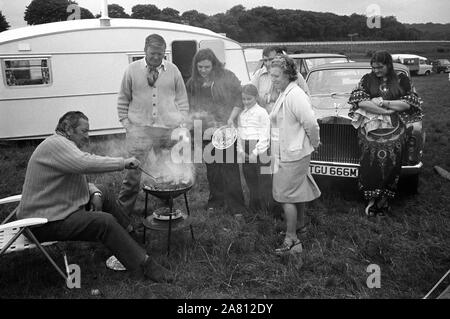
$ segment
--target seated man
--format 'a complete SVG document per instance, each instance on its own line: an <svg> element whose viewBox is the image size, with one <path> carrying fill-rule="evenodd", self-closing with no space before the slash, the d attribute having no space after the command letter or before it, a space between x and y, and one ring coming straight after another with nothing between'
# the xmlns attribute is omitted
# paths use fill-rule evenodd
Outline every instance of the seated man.
<svg viewBox="0 0 450 319"><path fill-rule="evenodd" d="M43 141L34 151L29 161L24 182L22 196L17 212L17 219L37 217L48 218L48 223L32 229L33 233L39 241L101 241L134 276L140 277L144 276L157 281L163 281L169 279L168 271L154 262L129 234L126 229L132 230L129 220L115 200L108 194L102 192L92 184L88 184L85 174L118 171L125 169L136 169L140 164L138 160L133 157L127 159L98 156L83 152L80 148L89 142L88 132L89 128L88 118L81 112L69 112L62 116L56 128L56 133Z"/></svg>

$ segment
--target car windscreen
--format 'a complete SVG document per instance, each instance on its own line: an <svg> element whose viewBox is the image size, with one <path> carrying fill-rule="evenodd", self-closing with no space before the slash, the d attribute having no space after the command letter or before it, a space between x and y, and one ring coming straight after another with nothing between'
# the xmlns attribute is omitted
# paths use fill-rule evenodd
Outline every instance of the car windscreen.
<svg viewBox="0 0 450 319"><path fill-rule="evenodd" d="M370 69L330 69L326 70L320 70L311 72L307 80L307 82L311 95L323 94L340 93L349 93L356 88L359 82L363 75L370 72Z"/></svg>
<svg viewBox="0 0 450 319"><path fill-rule="evenodd" d="M362 68L356 69L331 69L312 71L307 78L307 82L311 95L326 95L334 93L350 93L357 87L360 80L364 75L371 72L371 69ZM404 70L395 69L396 74L402 73L406 75Z"/></svg>
<svg viewBox="0 0 450 319"><path fill-rule="evenodd" d="M306 58L305 61L308 68L309 69L311 69L316 66L328 63L337 63L348 62L348 59L345 57L323 57L319 58Z"/></svg>

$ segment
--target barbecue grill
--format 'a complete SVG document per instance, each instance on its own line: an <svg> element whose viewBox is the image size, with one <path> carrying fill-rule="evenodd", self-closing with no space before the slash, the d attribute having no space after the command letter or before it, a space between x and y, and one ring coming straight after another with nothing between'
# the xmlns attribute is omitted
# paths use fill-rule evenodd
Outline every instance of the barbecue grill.
<svg viewBox="0 0 450 319"><path fill-rule="evenodd" d="M150 194L163 200L174 199L190 190L193 186L193 183L182 183L178 184L170 183L157 183L153 185L144 185L142 189Z"/></svg>
<svg viewBox="0 0 450 319"><path fill-rule="evenodd" d="M193 186L193 182L185 183L175 183L171 182L169 183L155 183L151 185L143 185L143 191L145 192L144 225L144 230L143 241L145 245L146 231L147 228L155 230L168 230L168 242L167 255L169 256L170 252L171 232L174 225L176 230L189 226L192 238L194 240L193 228L190 219L190 212L187 197L187 193ZM166 201L168 208L167 212L161 214L169 218L163 220L154 214L148 217L148 198L149 194L158 198ZM178 214L173 208L173 200L183 194L187 213L187 215L183 214Z"/></svg>

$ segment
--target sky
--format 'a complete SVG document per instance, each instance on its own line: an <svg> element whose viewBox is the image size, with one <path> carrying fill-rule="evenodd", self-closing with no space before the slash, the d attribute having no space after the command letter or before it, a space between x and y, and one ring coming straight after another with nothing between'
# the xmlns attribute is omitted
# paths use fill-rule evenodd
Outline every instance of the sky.
<svg viewBox="0 0 450 319"><path fill-rule="evenodd" d="M450 0L275 0L220 0L220 1L208 0L108 0L109 5L115 3L124 7L126 12L130 14L133 6L137 4L155 4L160 10L168 7L176 9L181 13L190 10L195 10L208 15L224 12L234 6L240 4L249 9L260 6L269 6L278 9L296 9L321 12L331 12L340 15L350 15L353 13L363 14L372 16L376 12L383 16L396 16L398 21L405 23L425 23L429 22L440 23L450 23ZM20 27L26 25L23 19L25 8L32 0L0 0L0 9L12 28ZM102 0L76 0L80 6L87 8L94 14L100 13Z"/></svg>

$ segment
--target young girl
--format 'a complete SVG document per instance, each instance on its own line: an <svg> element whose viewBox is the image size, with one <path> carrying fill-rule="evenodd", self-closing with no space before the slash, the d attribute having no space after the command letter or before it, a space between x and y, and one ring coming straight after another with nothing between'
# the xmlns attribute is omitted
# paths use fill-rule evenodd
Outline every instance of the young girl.
<svg viewBox="0 0 450 319"><path fill-rule="evenodd" d="M237 149L241 159L243 160L243 172L250 194L249 208L254 211L263 210L269 210L272 204L270 165L270 158L267 153L268 153L270 137L270 121L269 116L266 110L257 104L258 90L253 84L247 84L242 87L242 98L244 109L240 114L238 120L238 138Z"/></svg>

